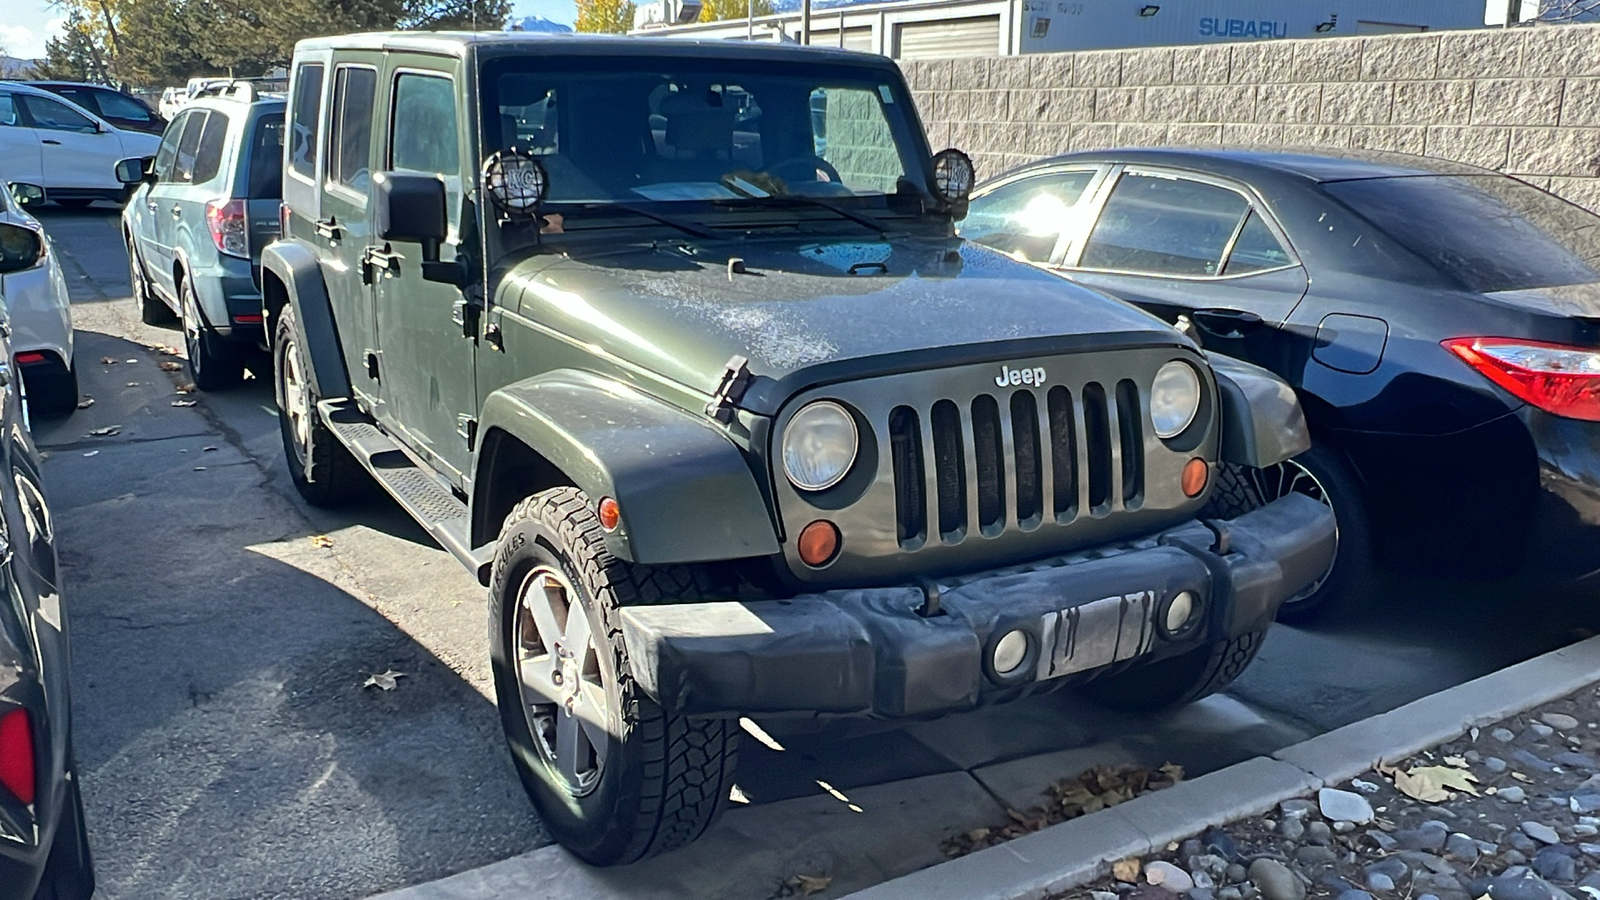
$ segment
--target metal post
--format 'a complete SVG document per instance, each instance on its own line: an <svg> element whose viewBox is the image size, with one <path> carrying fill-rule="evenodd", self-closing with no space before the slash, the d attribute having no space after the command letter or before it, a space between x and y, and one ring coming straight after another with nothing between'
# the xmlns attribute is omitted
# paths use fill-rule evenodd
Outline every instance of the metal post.
<svg viewBox="0 0 1600 900"><path fill-rule="evenodd" d="M802 0L801 7L801 12L799 42L803 45L809 45L810 41L811 21L811 0Z"/></svg>
<svg viewBox="0 0 1600 900"><path fill-rule="evenodd" d="M746 38L747 42L753 41L753 6L754 0L747 0L747 33Z"/></svg>

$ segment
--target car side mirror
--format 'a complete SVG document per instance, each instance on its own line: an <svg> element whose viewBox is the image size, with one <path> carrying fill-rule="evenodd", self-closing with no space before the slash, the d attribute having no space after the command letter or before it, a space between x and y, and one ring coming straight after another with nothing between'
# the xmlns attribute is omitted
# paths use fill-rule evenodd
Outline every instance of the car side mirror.
<svg viewBox="0 0 1600 900"><path fill-rule="evenodd" d="M115 176L119 182L125 185L133 185L153 179L154 157L139 157L120 160L115 165Z"/></svg>
<svg viewBox="0 0 1600 900"><path fill-rule="evenodd" d="M421 244L423 262L438 262L439 249L448 232L447 194L443 179L436 175L424 175L384 171L374 175L372 180L375 208L374 230L379 240L412 242Z"/></svg>
<svg viewBox="0 0 1600 900"><path fill-rule="evenodd" d="M46 198L45 190L41 186L29 183L11 183L9 187L14 198L18 204L24 207L36 206L43 203Z"/></svg>
<svg viewBox="0 0 1600 900"><path fill-rule="evenodd" d="M0 224L0 275L31 268L40 261L44 253L44 244L42 234L38 231L24 226L9 224Z"/></svg>

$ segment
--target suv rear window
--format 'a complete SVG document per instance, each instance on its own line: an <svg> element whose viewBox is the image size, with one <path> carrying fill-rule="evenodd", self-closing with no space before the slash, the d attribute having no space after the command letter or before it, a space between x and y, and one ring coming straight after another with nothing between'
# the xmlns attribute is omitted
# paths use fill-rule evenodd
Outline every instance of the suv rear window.
<svg viewBox="0 0 1600 900"><path fill-rule="evenodd" d="M1529 289L1600 281L1600 217L1521 181L1498 175L1392 177L1328 183L1322 188L1451 280L1473 292L1489 292Z"/></svg>
<svg viewBox="0 0 1600 900"><path fill-rule="evenodd" d="M248 199L281 199L284 120L283 113L266 113L257 118L250 140L248 162Z"/></svg>

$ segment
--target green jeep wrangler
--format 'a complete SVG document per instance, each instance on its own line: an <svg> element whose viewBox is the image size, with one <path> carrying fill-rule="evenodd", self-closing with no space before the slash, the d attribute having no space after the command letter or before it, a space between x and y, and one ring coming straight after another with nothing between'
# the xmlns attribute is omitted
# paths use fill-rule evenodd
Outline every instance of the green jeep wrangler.
<svg viewBox="0 0 1600 900"><path fill-rule="evenodd" d="M590 863L625 863L693 841L711 825L733 786L738 716L929 716L1073 684L1112 706L1149 708L1187 702L1226 686L1253 657L1282 600L1310 586L1332 559L1335 525L1328 509L1303 495L1252 503L1243 468L1274 465L1309 445L1293 392L1264 371L1204 354L1185 335L1128 306L953 236L973 172L960 152L931 153L902 75L885 57L766 44L499 34L362 34L301 42L293 58L283 188L283 236L262 253L264 316L273 340L276 394L289 470L307 502L329 506L372 477L489 587L491 651L499 706L515 767L553 836Z"/></svg>

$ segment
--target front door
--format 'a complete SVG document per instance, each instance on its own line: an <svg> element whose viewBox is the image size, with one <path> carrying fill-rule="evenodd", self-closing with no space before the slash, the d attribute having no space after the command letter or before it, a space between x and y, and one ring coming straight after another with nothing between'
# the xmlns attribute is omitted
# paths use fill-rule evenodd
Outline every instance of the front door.
<svg viewBox="0 0 1600 900"><path fill-rule="evenodd" d="M122 185L115 179L114 165L123 156L120 138L114 132L102 129L98 123L59 100L31 94L19 94L14 97L20 100L40 140L44 168L51 180L50 186L83 189L118 189Z"/></svg>
<svg viewBox="0 0 1600 900"><path fill-rule="evenodd" d="M373 266L378 367L385 425L431 462L453 471L459 478L468 470L470 421L476 419L475 336L463 332L460 288L423 279L421 270L422 248L418 243L378 241L374 235L372 246L401 258L384 270ZM469 153L453 62L440 59L436 68L411 64L391 67L387 83L386 170L439 175L445 180L450 220L448 235L440 250L441 260L453 260L461 243L462 166Z"/></svg>
<svg viewBox="0 0 1600 900"><path fill-rule="evenodd" d="M5 169L0 175L5 181L16 183L27 183L44 186L41 158L41 146L36 132L23 121L21 111L15 95L6 91L0 91L0 160L5 160Z"/></svg>

